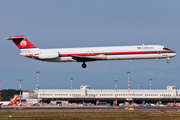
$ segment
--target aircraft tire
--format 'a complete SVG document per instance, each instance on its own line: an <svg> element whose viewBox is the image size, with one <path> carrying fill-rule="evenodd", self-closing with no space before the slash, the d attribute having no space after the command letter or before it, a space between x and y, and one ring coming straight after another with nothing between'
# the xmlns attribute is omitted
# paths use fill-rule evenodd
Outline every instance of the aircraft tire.
<svg viewBox="0 0 180 120"><path fill-rule="evenodd" d="M87 66L84 62L82 65L83 68L86 68Z"/></svg>

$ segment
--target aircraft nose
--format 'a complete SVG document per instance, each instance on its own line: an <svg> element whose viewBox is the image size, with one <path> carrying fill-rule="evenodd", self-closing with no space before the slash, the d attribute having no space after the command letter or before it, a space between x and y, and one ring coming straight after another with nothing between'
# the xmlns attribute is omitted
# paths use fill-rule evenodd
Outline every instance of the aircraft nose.
<svg viewBox="0 0 180 120"><path fill-rule="evenodd" d="M174 55L172 56L174 56L178 55L177 54L174 50L172 54Z"/></svg>

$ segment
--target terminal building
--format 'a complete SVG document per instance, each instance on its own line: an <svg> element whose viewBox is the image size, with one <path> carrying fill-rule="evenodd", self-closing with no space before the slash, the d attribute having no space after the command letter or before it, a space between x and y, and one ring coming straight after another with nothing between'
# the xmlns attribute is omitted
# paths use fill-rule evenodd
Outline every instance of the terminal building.
<svg viewBox="0 0 180 120"><path fill-rule="evenodd" d="M112 105L117 103L117 104L126 102L142 104L147 103L156 103L165 104L169 102L173 103L180 102L180 90L176 90L176 86L167 86L167 89L130 89L129 91L126 89L116 89L118 90L112 89L90 89L90 87L86 85L87 86L80 86L80 89L43 89L28 91L30 90L24 90L22 94L21 100L25 103L28 103L33 104L38 102L45 103L49 103L53 101L53 102L60 103L66 102L67 103L93 103L99 105L97 104L106 103Z"/></svg>

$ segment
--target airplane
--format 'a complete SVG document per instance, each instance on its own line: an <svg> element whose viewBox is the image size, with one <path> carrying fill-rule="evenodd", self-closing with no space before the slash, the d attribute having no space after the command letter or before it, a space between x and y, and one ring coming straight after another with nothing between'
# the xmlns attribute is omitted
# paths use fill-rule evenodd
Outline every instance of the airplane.
<svg viewBox="0 0 180 120"><path fill-rule="evenodd" d="M13 104L17 102L18 95L15 95L13 99L10 101L0 101L0 106L8 106Z"/></svg>
<svg viewBox="0 0 180 120"><path fill-rule="evenodd" d="M87 66L85 62L97 61L106 60L124 60L145 59L156 59L167 58L167 63L171 62L168 60L172 57L176 56L176 52L164 46L160 45L148 45L128 46L119 46L99 47L91 47L73 48L69 48L49 49L41 49L36 47L31 43L28 40L25 36L26 35L18 35L16 36L11 36L6 40L12 40L20 50L21 51L20 55L30 58L43 61L54 62L83 62L82 67L86 69Z"/></svg>

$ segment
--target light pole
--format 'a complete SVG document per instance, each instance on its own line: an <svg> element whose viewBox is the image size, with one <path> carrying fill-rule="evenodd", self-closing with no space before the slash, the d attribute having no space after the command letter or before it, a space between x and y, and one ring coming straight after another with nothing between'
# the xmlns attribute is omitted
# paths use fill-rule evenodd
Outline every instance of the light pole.
<svg viewBox="0 0 180 120"><path fill-rule="evenodd" d="M37 103L38 101L38 92L39 86L38 82L39 78L38 76L40 72L38 71L36 72L37 76Z"/></svg>
<svg viewBox="0 0 180 120"><path fill-rule="evenodd" d="M0 102L1 100L1 79L0 81Z"/></svg>
<svg viewBox="0 0 180 120"><path fill-rule="evenodd" d="M139 83L141 82L138 82L138 90L139 88Z"/></svg>
<svg viewBox="0 0 180 120"><path fill-rule="evenodd" d="M149 81L150 79L150 91L151 89L151 83L152 79L150 77Z"/></svg>
<svg viewBox="0 0 180 120"><path fill-rule="evenodd" d="M127 72L128 76L128 94L130 100L130 72L129 71Z"/></svg>
<svg viewBox="0 0 180 120"><path fill-rule="evenodd" d="M73 78L70 78L71 82L71 90L72 88L72 82Z"/></svg>
<svg viewBox="0 0 180 120"><path fill-rule="evenodd" d="M0 81L0 102L1 100L1 79Z"/></svg>
<svg viewBox="0 0 180 120"><path fill-rule="evenodd" d="M117 79L113 80L115 81L115 85L116 95L116 108L117 106Z"/></svg>
<svg viewBox="0 0 180 120"><path fill-rule="evenodd" d="M21 83L22 79L21 78L19 79L20 83L20 110L21 108Z"/></svg>

